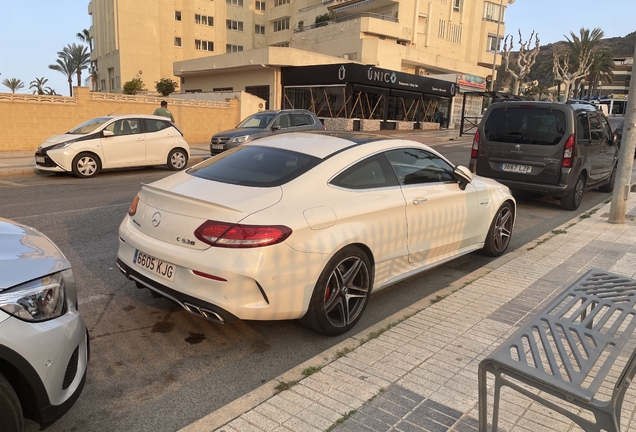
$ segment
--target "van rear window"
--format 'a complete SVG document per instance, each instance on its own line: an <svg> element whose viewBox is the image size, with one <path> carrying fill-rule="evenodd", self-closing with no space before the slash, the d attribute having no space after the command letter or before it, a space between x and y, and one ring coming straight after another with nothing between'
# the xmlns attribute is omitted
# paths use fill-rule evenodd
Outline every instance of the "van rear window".
<svg viewBox="0 0 636 432"><path fill-rule="evenodd" d="M492 142L519 144L556 145L561 141L565 133L566 122L564 112L555 109L548 113L548 108L508 108L505 112L502 107L492 110L484 126L485 139Z"/></svg>

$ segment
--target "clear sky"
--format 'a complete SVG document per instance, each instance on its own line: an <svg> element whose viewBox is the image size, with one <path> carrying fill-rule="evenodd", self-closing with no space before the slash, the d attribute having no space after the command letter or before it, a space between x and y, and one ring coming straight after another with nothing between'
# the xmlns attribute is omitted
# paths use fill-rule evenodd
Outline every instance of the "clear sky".
<svg viewBox="0 0 636 432"><path fill-rule="evenodd" d="M90 18L87 12L88 0L16 0L4 2L2 7L3 15L0 35L0 82L6 78L19 78L27 85L19 93L29 93L28 84L38 76L50 79L47 84L60 94L68 95L68 86L65 78L61 73L48 69L48 65L54 63L60 50L69 43L80 43L76 37L77 33L90 26ZM515 33L520 29L525 40L533 30L538 32L542 44L564 40L563 36L573 30L576 34L581 27L591 28L599 27L604 30L606 37L623 36L636 30L636 0L517 0L507 9L505 34ZM0 85L0 92L10 91L5 87Z"/></svg>

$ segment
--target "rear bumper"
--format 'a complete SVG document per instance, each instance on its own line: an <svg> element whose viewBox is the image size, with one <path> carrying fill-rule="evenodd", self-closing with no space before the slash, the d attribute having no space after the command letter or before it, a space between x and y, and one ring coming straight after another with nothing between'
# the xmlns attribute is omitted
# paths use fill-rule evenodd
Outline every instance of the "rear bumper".
<svg viewBox="0 0 636 432"><path fill-rule="evenodd" d="M572 187L560 184L555 185L531 183L525 182L500 179L494 179L513 190L522 190L532 192L540 193L544 195L547 195L558 198L565 196L572 190Z"/></svg>

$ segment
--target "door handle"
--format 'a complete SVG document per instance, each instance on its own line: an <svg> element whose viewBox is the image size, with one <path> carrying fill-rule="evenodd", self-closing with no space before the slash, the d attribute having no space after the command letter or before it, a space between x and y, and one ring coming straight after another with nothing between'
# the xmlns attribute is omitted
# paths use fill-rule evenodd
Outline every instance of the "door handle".
<svg viewBox="0 0 636 432"><path fill-rule="evenodd" d="M141 138L137 138L136 141L141 141L144 139L140 137Z"/></svg>
<svg viewBox="0 0 636 432"><path fill-rule="evenodd" d="M413 200L413 204L416 205L418 205L427 202L427 199L423 198L417 198Z"/></svg>

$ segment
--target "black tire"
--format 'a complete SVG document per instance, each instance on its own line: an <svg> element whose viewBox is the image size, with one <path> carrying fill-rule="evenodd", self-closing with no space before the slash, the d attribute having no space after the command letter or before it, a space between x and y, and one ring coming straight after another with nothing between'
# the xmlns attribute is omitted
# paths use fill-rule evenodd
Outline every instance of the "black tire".
<svg viewBox="0 0 636 432"><path fill-rule="evenodd" d="M99 158L95 155L91 153L86 152L78 154L73 160L72 165L73 174L77 177L80 178L89 178L94 176L100 171L101 167L101 162Z"/></svg>
<svg viewBox="0 0 636 432"><path fill-rule="evenodd" d="M585 188L585 178L581 173L577 179L577 180L573 189L569 193L569 194L561 198L561 206L563 209L572 211L578 209L582 201L583 192Z"/></svg>
<svg viewBox="0 0 636 432"><path fill-rule="evenodd" d="M188 155L186 151L180 148L177 148L170 151L167 158L167 166L170 170L175 171L179 171L185 169L187 166L188 159Z"/></svg>
<svg viewBox="0 0 636 432"><path fill-rule="evenodd" d="M484 247L479 251L485 255L495 257L502 255L506 250L509 245L512 234L514 219L513 207L509 202L505 202L499 209L492 220L485 242Z"/></svg>
<svg viewBox="0 0 636 432"><path fill-rule="evenodd" d="M24 420L21 405L17 395L14 389L4 376L0 374L0 430L10 432L22 432L24 428Z"/></svg>
<svg viewBox="0 0 636 432"><path fill-rule="evenodd" d="M608 183L598 188L599 191L604 192L612 192L614 188L617 170L617 169L616 165L613 169Z"/></svg>
<svg viewBox="0 0 636 432"><path fill-rule="evenodd" d="M302 323L320 333L330 336L340 335L350 330L358 321L362 315L368 303L373 281L373 270L368 257L362 250L354 246L347 246L335 254L327 264L317 281L310 301L308 311L301 319Z"/></svg>

